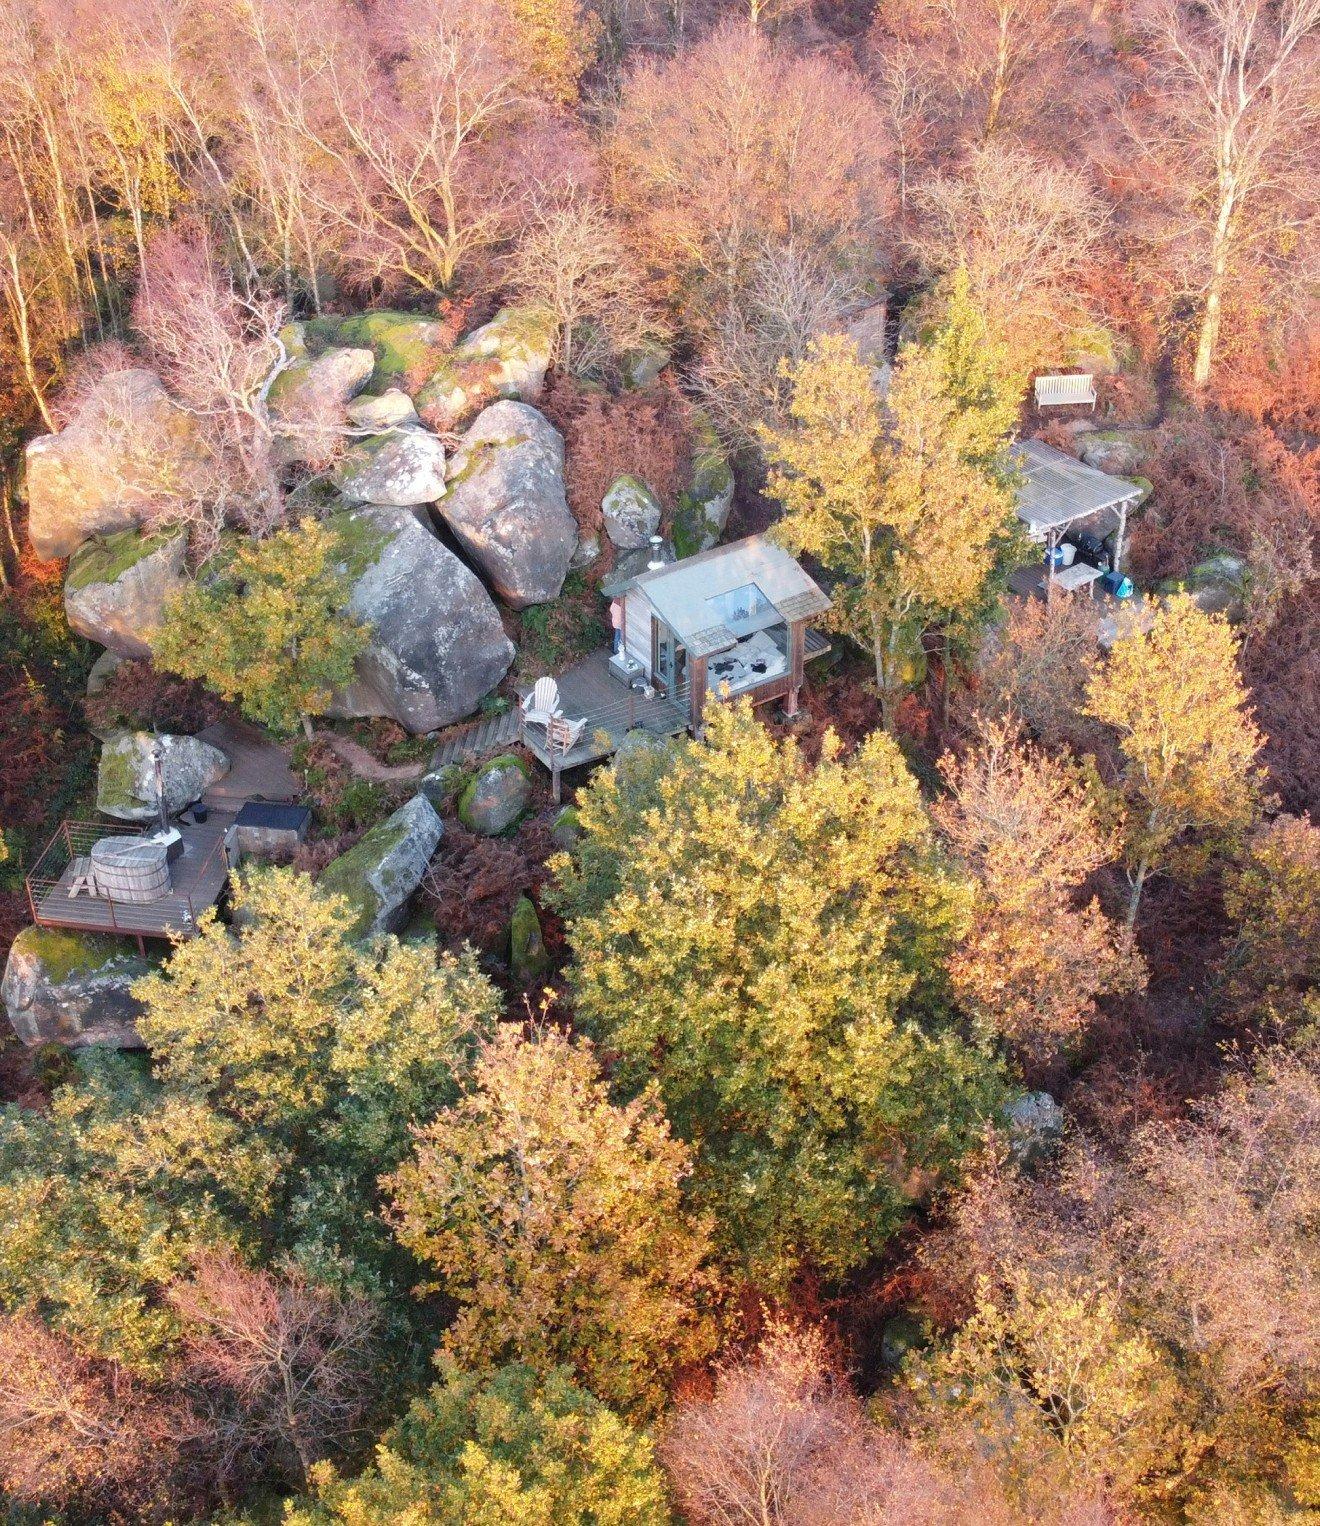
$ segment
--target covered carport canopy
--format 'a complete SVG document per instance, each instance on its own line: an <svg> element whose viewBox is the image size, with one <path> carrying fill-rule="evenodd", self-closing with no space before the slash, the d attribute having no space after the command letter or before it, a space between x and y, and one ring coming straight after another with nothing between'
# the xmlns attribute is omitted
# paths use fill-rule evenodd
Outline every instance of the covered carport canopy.
<svg viewBox="0 0 1320 1526"><path fill-rule="evenodd" d="M1133 481L1097 470L1039 440L1020 441L1014 452L1023 481L1018 495L1017 513L1032 538L1052 549L1065 530L1079 522L1108 511L1118 519L1114 561L1115 569L1121 569L1126 531L1127 511L1141 499L1142 489Z"/></svg>

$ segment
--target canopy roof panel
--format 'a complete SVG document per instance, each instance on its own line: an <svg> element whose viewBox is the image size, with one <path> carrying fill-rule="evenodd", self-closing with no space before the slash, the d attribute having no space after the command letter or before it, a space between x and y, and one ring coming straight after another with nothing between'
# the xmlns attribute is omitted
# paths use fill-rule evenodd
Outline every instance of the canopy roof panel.
<svg viewBox="0 0 1320 1526"><path fill-rule="evenodd" d="M1097 470L1038 440L1021 441L1015 449L1016 460L1024 480L1019 493L1017 508L1018 516L1034 534L1056 529L1105 510L1134 502L1141 497L1141 488L1132 481Z"/></svg>

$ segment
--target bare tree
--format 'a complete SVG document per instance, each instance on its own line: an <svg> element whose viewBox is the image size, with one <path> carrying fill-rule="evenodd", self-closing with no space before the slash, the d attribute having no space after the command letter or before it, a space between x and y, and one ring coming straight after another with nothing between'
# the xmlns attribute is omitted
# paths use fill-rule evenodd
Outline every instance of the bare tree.
<svg viewBox="0 0 1320 1526"><path fill-rule="evenodd" d="M965 267L979 304L1028 370L1035 359L1056 358L1058 347L1085 317L1076 294L1076 280L1103 235L1107 214L1102 204L1079 174L1016 149L990 142L973 150L961 170L938 174L924 181L913 194L920 222L910 241L915 253L929 272L942 273Z"/></svg>
<svg viewBox="0 0 1320 1526"><path fill-rule="evenodd" d="M650 309L635 264L615 225L599 201L589 198L566 204L536 206L532 219L510 259L508 270L509 285L525 302L545 308L554 315L559 334L558 358L565 370L578 375L609 363L628 350L662 334L660 319Z"/></svg>
<svg viewBox="0 0 1320 1526"><path fill-rule="evenodd" d="M1052 87L1078 49L1073 0L900 0L896 6L882 9L876 27L884 29L875 46L887 61L905 50L946 112L963 125L966 136L982 142L1029 117L1052 94Z"/></svg>
<svg viewBox="0 0 1320 1526"><path fill-rule="evenodd" d="M198 420L201 439L215 466L211 487L223 509L255 533L266 533L283 520L283 502L273 454L273 432L266 401L269 387L288 357L279 333L287 313L282 302L259 295L241 295L230 273L214 259L204 229L184 233L168 230L154 240L149 259L150 281L144 284L134 305L134 318L153 362L179 402Z"/></svg>
<svg viewBox="0 0 1320 1526"><path fill-rule="evenodd" d="M753 266L745 288L732 295L720 315L691 380L724 437L742 449L756 444L758 424L784 425L791 388L782 366L802 361L813 338L841 326L845 311L861 296L862 285L797 244L768 244Z"/></svg>
<svg viewBox="0 0 1320 1526"><path fill-rule="evenodd" d="M1225 302L1237 267L1274 246L1300 246L1315 223L1314 146L1320 118L1319 0L1209 0L1193 5L1184 0L1157 0L1149 34L1161 110L1156 131L1147 135L1151 152L1162 157L1173 152L1199 312L1193 380L1200 387L1209 380L1217 351Z"/></svg>
<svg viewBox="0 0 1320 1526"><path fill-rule="evenodd" d="M182 1375L198 1392L198 1402L212 1424L222 1473L241 1478L254 1466L271 1469L291 1483L303 1485L311 1465L358 1434L368 1403L376 1359L377 1310L367 1299L318 1287L294 1269L280 1276L249 1269L229 1254L215 1254L199 1262L191 1278L172 1287L169 1300L186 1326Z"/></svg>
<svg viewBox="0 0 1320 1526"><path fill-rule="evenodd" d="M197 1437L197 1421L179 1397L156 1392L113 1363L87 1354L29 1314L0 1318L0 1485L13 1502L50 1508L75 1507L105 1519L127 1509L135 1515L165 1503L165 1491L179 1462L180 1448Z"/></svg>

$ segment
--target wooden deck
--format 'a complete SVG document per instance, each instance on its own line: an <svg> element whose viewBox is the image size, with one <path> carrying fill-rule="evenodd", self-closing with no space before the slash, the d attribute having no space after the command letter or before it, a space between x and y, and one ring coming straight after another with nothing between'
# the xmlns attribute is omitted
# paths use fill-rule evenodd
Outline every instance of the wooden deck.
<svg viewBox="0 0 1320 1526"><path fill-rule="evenodd" d="M228 859L224 847L225 825L179 825L183 840L183 852L170 866L172 894L150 903L126 903L84 893L69 896L74 873L67 848L85 852L94 836L136 835L123 825L83 823L69 826L73 836L63 844L66 850L51 858L61 839L52 844L27 880L34 922L40 925L163 939L192 936L199 916L219 899L229 875Z"/></svg>
<svg viewBox="0 0 1320 1526"><path fill-rule="evenodd" d="M676 735L687 729L687 709L658 694L652 700L632 692L608 672L609 652L601 648L557 677L562 715L570 719L586 718L589 724L577 744L566 754L552 760L547 748L545 730L537 724L526 728L523 742L545 767L565 771L596 762L613 754L628 731L639 728L661 738Z"/></svg>

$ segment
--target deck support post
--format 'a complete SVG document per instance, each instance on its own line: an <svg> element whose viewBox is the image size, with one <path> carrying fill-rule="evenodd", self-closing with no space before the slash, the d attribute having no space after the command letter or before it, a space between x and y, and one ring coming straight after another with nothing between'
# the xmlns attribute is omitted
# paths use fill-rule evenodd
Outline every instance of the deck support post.
<svg viewBox="0 0 1320 1526"><path fill-rule="evenodd" d="M146 951L144 937L139 932L136 936L136 940L138 947L140 957L146 959Z"/></svg>
<svg viewBox="0 0 1320 1526"><path fill-rule="evenodd" d="M561 803L561 769L559 757L552 743L550 747L552 783L552 801L557 805Z"/></svg>

